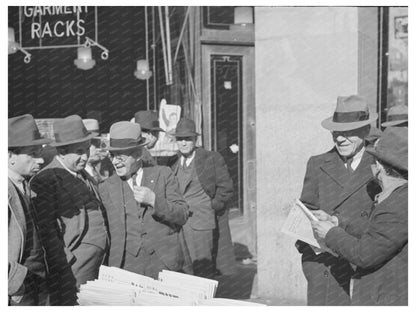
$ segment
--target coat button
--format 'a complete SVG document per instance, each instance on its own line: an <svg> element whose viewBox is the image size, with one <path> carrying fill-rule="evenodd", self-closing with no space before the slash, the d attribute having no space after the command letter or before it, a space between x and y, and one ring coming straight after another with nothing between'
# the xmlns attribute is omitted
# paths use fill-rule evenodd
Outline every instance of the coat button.
<svg viewBox="0 0 416 312"><path fill-rule="evenodd" d="M324 270L324 276L327 277L329 276L329 271L328 270Z"/></svg>
<svg viewBox="0 0 416 312"><path fill-rule="evenodd" d="M362 217L368 217L368 213L366 211L362 211L361 214Z"/></svg>

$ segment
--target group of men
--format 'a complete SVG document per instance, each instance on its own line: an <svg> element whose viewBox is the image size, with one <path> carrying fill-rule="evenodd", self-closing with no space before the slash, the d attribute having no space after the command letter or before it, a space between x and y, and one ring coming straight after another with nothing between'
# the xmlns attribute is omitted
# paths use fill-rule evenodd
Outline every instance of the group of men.
<svg viewBox="0 0 416 312"><path fill-rule="evenodd" d="M370 124L377 120L378 114L371 114L365 99L357 94L346 97L338 97L335 112L332 116L322 121L322 126L331 132L334 146L330 151L310 158L308 162L300 200L312 211L322 210L327 214L342 220L347 220L344 230L358 239L364 234L362 230L374 209L374 199L381 189L373 174L372 169L376 162L375 157L367 152L368 148L377 144L377 139L382 134L372 131ZM302 268L307 281L307 305L350 305L353 284L352 280L362 278L356 271L354 266L346 258L327 252L323 252L301 241L297 241L296 246L302 256ZM408 127L407 106L391 107L387 115L387 121L381 124L384 128L395 127ZM362 304L377 304L380 294L372 294L373 300L364 301L358 301ZM407 270L407 257L406 262L401 268Z"/></svg>
<svg viewBox="0 0 416 312"><path fill-rule="evenodd" d="M154 278L164 269L189 273L205 277L213 277L215 273L213 254L213 230L215 226L215 212L225 209L226 203L233 193L233 184L221 154L196 147L197 134L195 124L191 119L182 118L177 125L175 136L179 147L178 155L169 160L170 166L158 166L147 149L155 144L156 131L162 131L151 117L151 112L136 114L135 122L124 121L116 122L110 127L109 142L105 149L112 164L112 171L102 175L103 167L97 165L105 159L97 157L96 151L102 148L97 137L93 126L75 114L55 121L53 127L54 141L42 138L32 116L26 115L9 118L9 285L8 292L10 305L75 305L80 285L97 278L100 265L114 266ZM41 147L46 144L55 148L55 154L48 164L44 164Z"/></svg>

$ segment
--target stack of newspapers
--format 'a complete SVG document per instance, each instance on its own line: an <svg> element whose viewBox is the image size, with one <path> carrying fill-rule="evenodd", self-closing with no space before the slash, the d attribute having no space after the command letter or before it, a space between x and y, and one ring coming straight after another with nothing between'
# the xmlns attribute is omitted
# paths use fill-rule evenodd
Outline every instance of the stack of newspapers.
<svg viewBox="0 0 416 312"><path fill-rule="evenodd" d="M130 272L114 267L101 266L99 272L99 278L93 281L89 281L85 284L81 285L78 294L78 303L83 306L94 305L117 305L121 306L130 305L153 306L173 306L210 305L256 305L258 304L242 301L218 298L214 298L218 285L218 281L175 272L164 270L160 272L157 280L138 274Z"/></svg>

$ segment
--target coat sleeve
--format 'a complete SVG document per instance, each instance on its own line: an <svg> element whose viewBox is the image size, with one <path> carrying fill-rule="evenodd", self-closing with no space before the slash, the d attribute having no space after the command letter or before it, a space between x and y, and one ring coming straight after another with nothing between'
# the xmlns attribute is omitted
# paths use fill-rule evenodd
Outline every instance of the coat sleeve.
<svg viewBox="0 0 416 312"><path fill-rule="evenodd" d="M233 193L233 182L231 178L226 164L223 157L218 152L214 152L215 179L215 195L212 199L212 208L217 211L223 209L227 201L232 197Z"/></svg>
<svg viewBox="0 0 416 312"><path fill-rule="evenodd" d="M180 194L178 182L171 169L167 167L160 167L161 169L158 184L158 189L155 190L155 204L153 214L157 219L181 226L185 224L188 218L188 212L189 208L182 195Z"/></svg>
<svg viewBox="0 0 416 312"><path fill-rule="evenodd" d="M325 242L327 246L350 262L362 268L374 268L390 259L407 244L408 240L407 207L407 202L401 203L396 207L391 207L392 209L378 207L374 209L374 214L370 220L368 230L359 238L353 237L340 227L335 227L329 230L325 238Z"/></svg>
<svg viewBox="0 0 416 312"><path fill-rule="evenodd" d="M304 179L303 188L301 193L300 200L306 206L311 209L320 209L319 200L319 187L316 164L312 156L308 161L305 175Z"/></svg>
<svg viewBox="0 0 416 312"><path fill-rule="evenodd" d="M24 282L28 271L26 267L20 264L15 261L11 261L13 262L9 262L8 269L8 295L11 296L22 296L24 293L25 288L24 286Z"/></svg>
<svg viewBox="0 0 416 312"><path fill-rule="evenodd" d="M65 245L58 232L58 226L55 212L56 208L56 183L54 180L52 175L48 175L42 172L31 180L31 189L36 193L36 197L33 200L33 202L39 225L41 241L45 245L47 252L51 256L55 254L60 254L63 249L65 253L68 263L72 263L74 256L70 250ZM54 259L62 259L62 257L54 257ZM62 263L62 265L67 265L66 263Z"/></svg>

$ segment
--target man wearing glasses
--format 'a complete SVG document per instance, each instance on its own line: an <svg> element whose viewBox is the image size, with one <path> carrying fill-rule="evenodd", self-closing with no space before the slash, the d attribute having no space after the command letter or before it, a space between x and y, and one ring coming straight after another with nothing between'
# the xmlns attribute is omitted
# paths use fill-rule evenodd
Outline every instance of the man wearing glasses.
<svg viewBox="0 0 416 312"><path fill-rule="evenodd" d="M320 209L331 215L336 215L341 219L348 219L352 225L345 229L353 235L361 232L368 218L373 204L372 197L379 186L371 183L373 178L371 167L375 162L373 157L366 152L365 139L368 135L370 130L370 124L378 118L378 114L370 114L365 98L355 95L345 97L338 97L336 109L333 115L322 122L322 126L331 131L334 144L334 148L327 152L310 158L308 162L301 196L301 200L309 209L316 210ZM301 254L303 270L308 283L307 301L309 305L350 305L350 281L354 273L353 267L346 260L321 250L314 250L306 243L299 241L295 244Z"/></svg>
<svg viewBox="0 0 416 312"><path fill-rule="evenodd" d="M108 149L116 173L99 185L100 194L108 216L109 230L111 238L108 265L117 267L154 278L158 278L158 273L164 269L175 271L181 271L184 260L178 234L188 218L188 206L179 192L178 183L170 168L161 166L143 167L142 156L147 141L142 137L140 124L122 121L112 125L110 129L110 141Z"/></svg>

